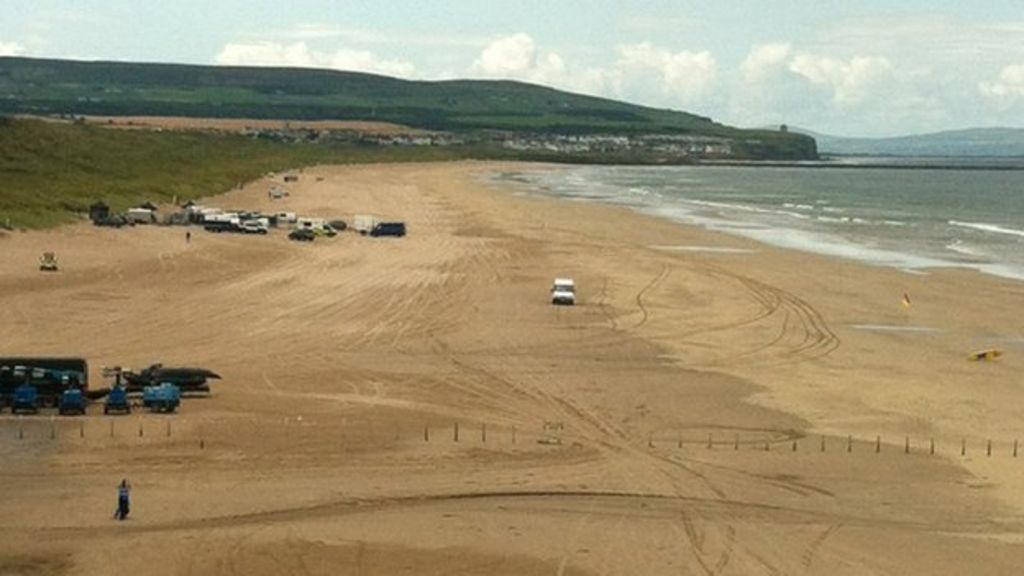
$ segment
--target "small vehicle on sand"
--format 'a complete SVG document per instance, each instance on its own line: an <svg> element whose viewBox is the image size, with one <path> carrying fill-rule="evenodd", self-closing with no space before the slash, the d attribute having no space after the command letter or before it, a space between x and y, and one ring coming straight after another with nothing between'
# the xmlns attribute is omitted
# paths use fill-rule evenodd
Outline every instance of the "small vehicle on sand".
<svg viewBox="0 0 1024 576"><path fill-rule="evenodd" d="M258 220L245 220L240 223L239 228L240 231L245 234L255 234L266 235L268 232L268 227Z"/></svg>
<svg viewBox="0 0 1024 576"><path fill-rule="evenodd" d="M70 415L74 414L83 415L86 413L86 398L81 389L75 388L70 388L63 391L61 395L58 407L58 413L61 415Z"/></svg>
<svg viewBox="0 0 1024 576"><path fill-rule="evenodd" d="M58 265L56 256L54 252L46 252L41 256L39 267L40 271L58 271Z"/></svg>
<svg viewBox="0 0 1024 576"><path fill-rule="evenodd" d="M566 278L556 278L551 289L551 302L555 305L574 305L576 300L576 289L574 280Z"/></svg>
<svg viewBox="0 0 1024 576"><path fill-rule="evenodd" d="M313 230L305 228L299 228L291 231L288 235L288 240L303 242L310 242L314 241L317 235Z"/></svg>
<svg viewBox="0 0 1024 576"><path fill-rule="evenodd" d="M375 225L370 232L370 236L375 237L391 236L400 237L404 237L406 234L406 226L404 222L397 221L393 222L380 222Z"/></svg>
<svg viewBox="0 0 1024 576"><path fill-rule="evenodd" d="M180 389L173 384L164 382L156 386L147 386L143 391L143 406L153 412L170 413L175 412L180 404Z"/></svg>
<svg viewBox="0 0 1024 576"><path fill-rule="evenodd" d="M116 385L110 391L104 403L104 414L116 413L131 414L131 406L129 402L126 389L122 386Z"/></svg>

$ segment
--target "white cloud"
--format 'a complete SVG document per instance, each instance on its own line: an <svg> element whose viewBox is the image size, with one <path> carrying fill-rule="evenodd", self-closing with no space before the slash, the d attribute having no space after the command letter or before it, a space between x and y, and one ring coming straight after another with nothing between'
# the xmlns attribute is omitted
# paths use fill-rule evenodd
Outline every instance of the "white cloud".
<svg viewBox="0 0 1024 576"><path fill-rule="evenodd" d="M819 130L849 135L889 135L894 128L902 132L925 131L949 122L952 106L949 99L948 78L926 67L915 66L914 62L894 61L885 53L840 54L818 46L800 49L786 42L753 46L739 69L738 82L731 86L727 120L755 126L783 122Z"/></svg>
<svg viewBox="0 0 1024 576"><path fill-rule="evenodd" d="M492 78L510 79L551 86L574 91L591 92L598 86L591 86L589 73L575 74L570 72L563 57L553 52L540 53L532 37L524 33L520 33L495 39L486 45L469 70L470 75Z"/></svg>
<svg viewBox="0 0 1024 576"><path fill-rule="evenodd" d="M531 35L520 33L494 39L481 52L470 68L470 75L494 78L515 79L593 95L622 97L654 105L662 105L676 108L699 102L713 87L717 78L717 63L709 52L673 51L647 42L617 47L617 59L608 65L580 69L570 66L562 56L554 52L541 52Z"/></svg>
<svg viewBox="0 0 1024 576"><path fill-rule="evenodd" d="M614 64L614 72L618 76L621 90L626 91L642 87L659 90L669 103L679 104L696 102L709 93L717 78L717 62L708 51L697 52L685 51L676 52L644 42L639 44L619 46L619 60Z"/></svg>
<svg viewBox="0 0 1024 576"><path fill-rule="evenodd" d="M16 56L24 54L25 50L23 46L16 42L0 42L0 56Z"/></svg>
<svg viewBox="0 0 1024 576"><path fill-rule="evenodd" d="M489 44L474 63L473 68L487 75L498 75L514 77L527 73L536 66L536 49L534 41L529 35L522 33L500 38Z"/></svg>
<svg viewBox="0 0 1024 576"><path fill-rule="evenodd" d="M792 51L792 46L788 43L771 43L753 47L741 65L741 70L746 81L752 83L760 82L766 80L785 68L786 63Z"/></svg>
<svg viewBox="0 0 1024 576"><path fill-rule="evenodd" d="M287 44L272 42L255 42L253 43L232 43L225 45L216 58L216 63L220 65L304 67L309 68L324 68L380 74L402 77L412 76L415 71L414 65L406 61L382 59L370 51L344 48L331 52L312 50L304 41Z"/></svg>
<svg viewBox="0 0 1024 576"><path fill-rule="evenodd" d="M868 97L873 89L878 88L885 89L885 80L892 80L893 67L890 61L883 57L875 57L855 56L847 60L812 54L803 53L795 56L789 64L789 70L816 85L824 85L831 88L836 103L842 105L852 105L860 103Z"/></svg>
<svg viewBox="0 0 1024 576"><path fill-rule="evenodd" d="M1019 99L1024 99L1024 64L1013 64L1003 68L997 80L992 82L986 81L979 83L979 90L983 96L1004 107L1009 107Z"/></svg>

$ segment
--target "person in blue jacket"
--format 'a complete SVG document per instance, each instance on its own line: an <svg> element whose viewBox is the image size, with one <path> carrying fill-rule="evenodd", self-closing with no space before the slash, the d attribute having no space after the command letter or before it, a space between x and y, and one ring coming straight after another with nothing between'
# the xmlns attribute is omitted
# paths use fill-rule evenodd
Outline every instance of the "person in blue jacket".
<svg viewBox="0 0 1024 576"><path fill-rule="evenodd" d="M130 497L131 487L126 478L122 480L118 487L118 502L115 517L118 520L124 520L128 516L130 509Z"/></svg>

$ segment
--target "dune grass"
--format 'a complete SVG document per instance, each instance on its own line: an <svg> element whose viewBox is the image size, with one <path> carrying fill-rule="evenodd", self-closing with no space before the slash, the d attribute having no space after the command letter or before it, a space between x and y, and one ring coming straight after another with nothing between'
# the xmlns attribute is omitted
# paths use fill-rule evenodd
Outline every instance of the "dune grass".
<svg viewBox="0 0 1024 576"><path fill-rule="evenodd" d="M397 148L272 143L235 135L188 132L123 131L91 126L0 118L0 228L33 229L50 227L82 218L91 203L101 199L118 211L146 201L168 202L175 198L182 201L220 193L268 172L324 163L454 160L466 156L466 151L457 149Z"/></svg>

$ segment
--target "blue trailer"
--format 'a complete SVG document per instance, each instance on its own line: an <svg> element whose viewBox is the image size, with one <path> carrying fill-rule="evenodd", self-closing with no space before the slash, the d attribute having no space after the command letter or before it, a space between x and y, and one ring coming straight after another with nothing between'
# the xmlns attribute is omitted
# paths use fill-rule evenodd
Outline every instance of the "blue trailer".
<svg viewBox="0 0 1024 576"><path fill-rule="evenodd" d="M16 414L21 413L26 413L37 414L39 410L39 393L35 386L28 384L24 384L15 389L12 406L12 413Z"/></svg>
<svg viewBox="0 0 1024 576"><path fill-rule="evenodd" d="M81 389L71 388L64 391L61 396L58 411L62 415L69 415L73 414L84 415L86 412L86 398Z"/></svg>
<svg viewBox="0 0 1024 576"><path fill-rule="evenodd" d="M151 411L169 413L175 412L180 403L180 390L176 385L167 382L154 386L148 386L143 389L143 406Z"/></svg>
<svg viewBox="0 0 1024 576"><path fill-rule="evenodd" d="M112 388L106 398L104 405L104 414L116 413L127 414L131 414L131 406L129 402L126 389L122 386L118 385Z"/></svg>

